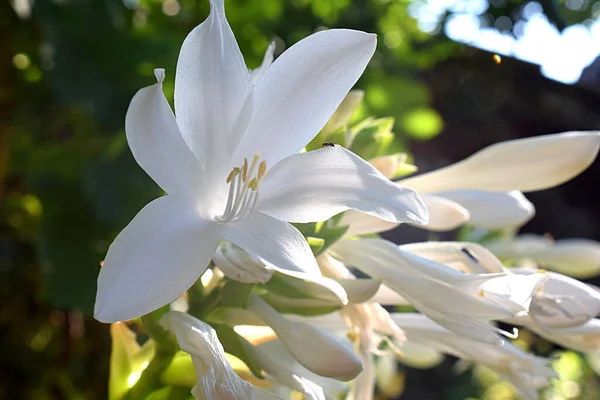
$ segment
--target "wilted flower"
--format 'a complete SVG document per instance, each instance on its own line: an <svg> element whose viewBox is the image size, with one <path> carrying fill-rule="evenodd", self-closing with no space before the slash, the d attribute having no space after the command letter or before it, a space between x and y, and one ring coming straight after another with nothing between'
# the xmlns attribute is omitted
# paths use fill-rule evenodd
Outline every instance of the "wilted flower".
<svg viewBox="0 0 600 400"><path fill-rule="evenodd" d="M292 46L269 66L269 58L255 85L225 16L223 0L212 0L209 18L189 34L181 48L175 82L175 117L162 92L164 70L156 70L157 84L140 90L133 98L126 116L127 139L135 159L167 194L148 204L119 235L110 247L99 276L95 315L100 321L114 321L138 317L172 301L194 283L205 269L221 240L229 240L272 269L305 279L322 276L305 238L289 222L319 222L352 207L391 222L426 222L427 210L415 192L393 184L368 163L339 145L298 154L324 125L364 70L375 49L376 36L357 31L339 29L318 32ZM345 300L343 289L333 281L320 281Z"/></svg>
<svg viewBox="0 0 600 400"><path fill-rule="evenodd" d="M167 312L161 319L160 323L164 328L174 333L178 344L182 350L191 355L195 367L198 380L192 391L195 399L200 400L210 399L215 400L232 400L236 399L273 400L277 397L250 384L235 373L226 359L223 347L219 341L215 331L210 326L188 314L176 311Z"/></svg>

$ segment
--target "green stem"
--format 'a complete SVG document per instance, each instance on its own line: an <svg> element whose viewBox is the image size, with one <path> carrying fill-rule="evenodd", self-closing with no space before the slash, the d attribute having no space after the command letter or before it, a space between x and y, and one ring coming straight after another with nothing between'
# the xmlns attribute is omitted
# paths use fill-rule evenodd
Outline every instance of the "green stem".
<svg viewBox="0 0 600 400"><path fill-rule="evenodd" d="M170 364L177 350L177 346L171 336L159 325L151 314L142 317L142 322L147 333L156 344L155 354L151 362L141 375L139 380L135 384L128 392L123 400L140 400L144 399L154 391L161 387L160 377Z"/></svg>

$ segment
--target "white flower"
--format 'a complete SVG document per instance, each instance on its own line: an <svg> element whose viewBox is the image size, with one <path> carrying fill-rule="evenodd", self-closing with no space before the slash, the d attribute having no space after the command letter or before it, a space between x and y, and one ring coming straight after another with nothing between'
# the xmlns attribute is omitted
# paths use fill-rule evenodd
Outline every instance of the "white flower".
<svg viewBox="0 0 600 400"><path fill-rule="evenodd" d="M346 400L367 400L372 398L375 386L375 365L373 356L381 353L379 346L385 341L394 347L404 342L404 332L393 322L388 313L380 304L372 303L348 304L339 311L339 318L328 316L329 322L333 322L329 329L335 331L346 331L347 335L354 344L354 349L362 361L363 370L352 384ZM340 279L356 279L354 275L341 263L326 253L317 258L318 263L325 276ZM393 342L387 339L387 335L392 336Z"/></svg>
<svg viewBox="0 0 600 400"><path fill-rule="evenodd" d="M500 192L477 190L454 190L437 193L437 195L458 203L468 211L469 215L468 221L471 226L495 230L499 229L514 228L519 228L530 220L535 214L535 207L520 191Z"/></svg>
<svg viewBox="0 0 600 400"><path fill-rule="evenodd" d="M487 274L466 274L438 263L401 250L391 242L379 239L368 239L354 240L342 239L330 248L331 254L346 264L357 267L374 278L383 280L388 286L398 293L417 309L441 325L468 338L498 345L503 344L495 332L511 336L494 326L491 321L510 318L527 311L531 297L538 289L546 278L543 274L523 277L505 273Z"/></svg>
<svg viewBox="0 0 600 400"><path fill-rule="evenodd" d="M279 384L304 394L307 400L323 400L332 398L334 394L340 393L345 391L347 384L340 382L336 380L322 377L313 373L302 366L298 362L286 349L280 340L271 340L250 349L254 358L261 369L271 377Z"/></svg>
<svg viewBox="0 0 600 400"><path fill-rule="evenodd" d="M328 332L303 322L289 320L285 318L259 297L253 294L248 300L248 309L261 319L274 330L278 337L295 359L303 366L309 370L321 376L346 381L354 379L362 370L361 363L348 344L340 340Z"/></svg>
<svg viewBox="0 0 600 400"><path fill-rule="evenodd" d="M479 190L502 191L518 190L528 192L546 189L562 184L585 170L596 158L600 144L600 132L569 132L501 142L487 147L459 162L444 168L399 181L400 184L414 188L420 193L434 193L451 190Z"/></svg>
<svg viewBox="0 0 600 400"><path fill-rule="evenodd" d="M589 278L600 274L600 243L596 241L587 239L561 239L554 241L541 236L528 234L519 236L511 240L500 240L485 245L501 259L531 259L541 267L549 269L578 278Z"/></svg>
<svg viewBox="0 0 600 400"><path fill-rule="evenodd" d="M210 326L188 314L176 311L170 311L161 318L160 323L164 328L173 332L181 349L192 356L198 380L192 391L195 399L202 400L206 399L217 400L232 400L236 399L263 400L277 399L277 397L250 384L235 373L225 357L224 349L219 341L215 331Z"/></svg>
<svg viewBox="0 0 600 400"><path fill-rule="evenodd" d="M413 341L445 353L489 367L501 377L513 384L519 393L524 399L533 400L538 400L538 390L549 385L549 379L557 376L549 365L551 360L530 355L508 342L501 346L496 346L480 342L475 342L448 330L440 326L422 314L404 313L396 313L391 316L397 324L403 327L407 335L408 342Z"/></svg>
<svg viewBox="0 0 600 400"><path fill-rule="evenodd" d="M100 321L114 321L138 317L172 301L191 286L203 272L221 240L228 240L271 268L304 279L319 279L345 301L342 286L323 279L308 245L298 230L288 223L321 221L350 208L366 212L391 222L426 222L427 211L416 192L392 184L367 162L338 145L304 153L298 153L321 129L365 68L375 49L376 36L357 31L339 29L318 32L292 46L262 72L255 86L225 16L223 0L212 0L209 18L190 33L181 47L175 82L175 118L162 92L163 70L156 70L157 84L140 90L133 98L126 116L127 139L135 159L167 194L148 204L119 235L110 247L99 276L95 315Z"/></svg>
<svg viewBox="0 0 600 400"><path fill-rule="evenodd" d="M600 292L584 283L559 273L547 272L548 278L544 284L543 288L534 295L528 314L529 323L518 322L528 327L535 325L543 329L554 328L568 328L582 325L598 315L600 311ZM517 274L526 275L536 274L536 270L527 268L511 268L510 271ZM524 321L523 317L516 321Z"/></svg>
<svg viewBox="0 0 600 400"><path fill-rule="evenodd" d="M594 318L581 325L567 328L542 328L538 326L534 326L528 325L527 328L533 331L533 332L549 341L557 344L566 348L585 353L597 352L600 348L600 319Z"/></svg>
<svg viewBox="0 0 600 400"><path fill-rule="evenodd" d="M249 254L237 246L229 242L222 242L217 249L212 259L216 266L222 271L225 276L238 281L246 283L265 283L269 281L273 274L274 270L258 261L252 259Z"/></svg>

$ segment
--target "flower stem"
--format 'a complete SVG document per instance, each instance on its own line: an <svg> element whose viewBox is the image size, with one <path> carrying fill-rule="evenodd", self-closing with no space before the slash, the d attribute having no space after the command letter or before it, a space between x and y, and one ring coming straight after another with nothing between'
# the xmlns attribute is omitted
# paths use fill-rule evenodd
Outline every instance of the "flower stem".
<svg viewBox="0 0 600 400"><path fill-rule="evenodd" d="M144 315L141 319L146 332L156 344L156 348L154 357L133 387L128 392L123 400L132 400L143 399L153 392L161 387L160 377L170 364L177 350L177 347L173 339L168 332L163 329L157 322L153 314Z"/></svg>

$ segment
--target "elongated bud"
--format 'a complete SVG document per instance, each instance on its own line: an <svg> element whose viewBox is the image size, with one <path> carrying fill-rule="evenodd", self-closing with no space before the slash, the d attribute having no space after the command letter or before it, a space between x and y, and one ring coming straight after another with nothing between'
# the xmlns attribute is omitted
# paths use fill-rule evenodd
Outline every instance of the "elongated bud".
<svg viewBox="0 0 600 400"><path fill-rule="evenodd" d="M364 96L364 92L360 90L351 90L346 96L323 129L323 130L327 135L336 129L349 123L352 116L361 104Z"/></svg>
<svg viewBox="0 0 600 400"><path fill-rule="evenodd" d="M266 283L272 276L274 271L257 261L251 258L249 254L237 246L229 242L222 242L217 249L213 257L213 261L222 271L229 278L245 283Z"/></svg>
<svg viewBox="0 0 600 400"><path fill-rule="evenodd" d="M271 326L287 349L299 363L309 370L319 375L343 381L353 380L362 370L360 359L354 354L350 345L343 342L328 332L306 323L289 321L256 295L249 298L248 308L255 314Z"/></svg>
<svg viewBox="0 0 600 400"><path fill-rule="evenodd" d="M369 160L369 163L379 170L383 175L389 179L393 179L416 172L417 168L416 166L406 163L407 157L406 153L396 153L396 154L380 156Z"/></svg>

